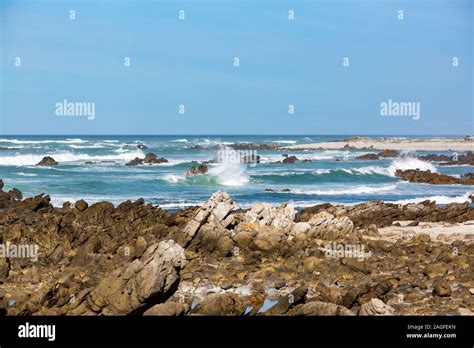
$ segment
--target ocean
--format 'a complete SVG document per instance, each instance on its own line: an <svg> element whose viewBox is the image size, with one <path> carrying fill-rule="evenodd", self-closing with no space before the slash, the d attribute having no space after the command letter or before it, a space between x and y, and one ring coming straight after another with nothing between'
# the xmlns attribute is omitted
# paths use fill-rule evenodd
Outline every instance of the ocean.
<svg viewBox="0 0 474 348"><path fill-rule="evenodd" d="M106 200L117 204L128 199L133 200L143 198L148 202L170 210L204 203L212 193L219 190L228 192L241 207L247 207L256 202L268 202L276 204L291 201L297 207L304 207L322 203L352 204L374 200L399 203L417 202L429 199L441 204L466 201L473 192L470 186L457 185L441 186L403 182L394 175L396 169L416 169L429 170L456 176L473 171L471 166L444 167L418 160L409 152L398 158L375 160L359 160L354 158L366 153L379 151L330 150L286 152L303 161L292 164L274 164L283 159L281 150L258 150L256 154L261 157L261 163L254 165L233 162L210 164L207 174L186 177L186 171L201 162L215 158L217 154L214 145L226 146L237 143L273 143L283 145L292 145L344 139L349 136L180 136L0 136L0 177L4 180L6 189L14 187L20 189L25 197L44 193L50 195L53 205L60 206L66 201L73 202L82 198L90 203ZM167 159L168 163L150 165L126 166L127 162L136 157L144 157L149 151ZM52 156L60 164L52 167L40 167L35 165L45 156ZM136 146L143 143L149 148L141 150ZM202 149L193 149L197 144Z"/></svg>

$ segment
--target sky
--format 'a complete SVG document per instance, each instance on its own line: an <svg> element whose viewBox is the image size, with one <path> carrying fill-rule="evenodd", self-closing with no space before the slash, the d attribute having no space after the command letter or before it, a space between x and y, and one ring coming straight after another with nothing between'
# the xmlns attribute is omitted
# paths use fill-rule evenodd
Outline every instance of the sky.
<svg viewBox="0 0 474 348"><path fill-rule="evenodd" d="M304 1L258 0L127 1L123 0L0 0L0 134L307 134L465 135L474 133L473 94L473 45L474 0L412 0L408 1L360 0ZM65 100L72 103L94 103L96 117L58 116L55 106ZM420 116L381 116L381 104L390 100L396 103L419 103ZM180 10L184 10L185 20L179 18ZM130 67L124 64L126 56L130 58ZM289 19L289 11L294 11L294 19ZM294 113L289 113L289 105L294 105ZM344 66L344 58L348 58L349 66ZM236 56L240 65L234 66Z"/></svg>

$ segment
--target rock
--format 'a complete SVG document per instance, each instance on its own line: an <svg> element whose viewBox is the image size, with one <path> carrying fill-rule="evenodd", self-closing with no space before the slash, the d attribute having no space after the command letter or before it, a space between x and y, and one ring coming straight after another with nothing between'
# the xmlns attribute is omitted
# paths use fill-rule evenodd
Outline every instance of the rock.
<svg viewBox="0 0 474 348"><path fill-rule="evenodd" d="M8 193L12 199L17 200L22 200L23 196L21 191L16 188L12 188Z"/></svg>
<svg viewBox="0 0 474 348"><path fill-rule="evenodd" d="M425 171L421 171L418 169L414 170L396 170L395 175L403 180L416 183L426 183L436 185L462 184L465 185L474 185L474 178L468 174L466 174L459 179L451 176L437 173L432 173L429 170Z"/></svg>
<svg viewBox="0 0 474 348"><path fill-rule="evenodd" d="M399 151L396 150L386 149L377 154L378 157L386 158L390 158L397 157L400 155Z"/></svg>
<svg viewBox="0 0 474 348"><path fill-rule="evenodd" d="M433 284L433 295L435 295L441 297L447 297L451 296L452 292L452 290L448 282L443 278L438 278Z"/></svg>
<svg viewBox="0 0 474 348"><path fill-rule="evenodd" d="M382 301L379 299L375 298L373 299L372 299L368 302L363 304L360 309L358 314L363 316L374 315L393 315L393 314L395 310L391 307L387 305Z"/></svg>
<svg viewBox="0 0 474 348"><path fill-rule="evenodd" d="M82 303L72 312L75 314L92 313L104 315L125 315L142 313L154 305L164 302L173 294L179 281L179 273L186 263L184 249L171 240L156 243L149 247L141 258L134 261L113 272L102 280L97 287L90 292Z"/></svg>
<svg viewBox="0 0 474 348"><path fill-rule="evenodd" d="M138 149L143 149L141 150L145 149L147 149L149 148L145 145L141 143L140 142L137 146Z"/></svg>
<svg viewBox="0 0 474 348"><path fill-rule="evenodd" d="M282 163L285 164L293 164L300 160L295 156L291 155L293 156L289 156L283 159Z"/></svg>
<svg viewBox="0 0 474 348"><path fill-rule="evenodd" d="M157 158L157 155L153 153L148 153L143 160L143 162L149 164L153 164L168 163L168 160L162 157L161 158Z"/></svg>
<svg viewBox="0 0 474 348"><path fill-rule="evenodd" d="M468 153L455 156L441 155L434 154L430 154L423 156L419 156L418 158L425 161L435 162L439 162L441 166L460 165L467 165L474 166L474 152L468 151Z"/></svg>
<svg viewBox="0 0 474 348"><path fill-rule="evenodd" d="M293 204L289 203L283 203L278 208L268 203L255 203L249 211L247 211L244 217L244 223L251 225L257 228L265 226L272 227L281 231L289 231L293 225L296 214Z"/></svg>
<svg viewBox="0 0 474 348"><path fill-rule="evenodd" d="M247 155L249 156L244 156L240 158L240 162L243 163L252 164L256 164L260 163L261 157L257 155Z"/></svg>
<svg viewBox="0 0 474 348"><path fill-rule="evenodd" d="M208 171L208 166L204 164L200 164L202 165L195 167L194 166L186 172L186 176L192 176L202 174L206 174Z"/></svg>
<svg viewBox="0 0 474 348"><path fill-rule="evenodd" d="M4 183L2 179L0 179L0 190L3 190L4 186Z"/></svg>
<svg viewBox="0 0 474 348"><path fill-rule="evenodd" d="M88 207L88 203L85 201L81 199L82 200L77 201L74 206L77 209L82 212L83 211L87 209Z"/></svg>
<svg viewBox="0 0 474 348"><path fill-rule="evenodd" d="M245 308L242 302L237 294L232 293L228 293L212 295L205 299L197 305L191 313L194 315L218 316L227 315L241 315L245 313Z"/></svg>
<svg viewBox="0 0 474 348"><path fill-rule="evenodd" d="M308 257L307 257L304 262L304 272L310 274L314 272L320 263L320 262L319 258L312 256Z"/></svg>
<svg viewBox="0 0 474 348"><path fill-rule="evenodd" d="M168 301L168 302L155 305L143 313L144 316L178 316L184 314L185 310L185 306L181 303Z"/></svg>
<svg viewBox="0 0 474 348"><path fill-rule="evenodd" d="M141 159L137 157L136 157L132 160L130 161L125 165L130 166L136 166L142 164L143 164L143 159Z"/></svg>
<svg viewBox="0 0 474 348"><path fill-rule="evenodd" d="M311 226L311 231L316 238L327 240L334 240L342 238L352 234L354 230L354 225L352 221L346 216L336 217L333 215L324 211L319 213L311 217L311 218L308 222Z"/></svg>
<svg viewBox="0 0 474 348"><path fill-rule="evenodd" d="M301 315L308 316L354 316L354 313L345 307L331 303L319 301L312 301L299 307L295 310L294 315L303 316Z"/></svg>
<svg viewBox="0 0 474 348"><path fill-rule="evenodd" d="M58 165L58 162L53 159L53 158L49 156L45 156L41 161L36 164L38 166L51 166Z"/></svg>
<svg viewBox="0 0 474 348"><path fill-rule="evenodd" d="M277 304L272 307L263 313L261 314L266 316L270 315L281 315L287 313L290 308L303 302L304 302L308 290L307 286L301 286L296 289L290 294L280 299Z"/></svg>
<svg viewBox="0 0 474 348"><path fill-rule="evenodd" d="M180 239L181 245L187 246L202 226L206 224L208 230L213 230L221 228L225 229L231 220L226 219L231 212L239 210L240 208L229 196L226 192L222 192L218 191L212 195L206 203L202 207L198 209L194 216L186 225L183 229L183 233Z"/></svg>
<svg viewBox="0 0 474 348"><path fill-rule="evenodd" d="M380 157L376 154L372 153L366 153L368 154L361 155L356 157L356 159L363 160L378 160L379 158Z"/></svg>
<svg viewBox="0 0 474 348"><path fill-rule="evenodd" d="M283 238L283 234L279 231L267 231L269 232L258 233L253 243L256 250L263 251L267 252L275 249L279 247L281 243Z"/></svg>
<svg viewBox="0 0 474 348"><path fill-rule="evenodd" d="M6 258L4 257L0 257L0 283L4 282L8 277L10 269L10 264Z"/></svg>

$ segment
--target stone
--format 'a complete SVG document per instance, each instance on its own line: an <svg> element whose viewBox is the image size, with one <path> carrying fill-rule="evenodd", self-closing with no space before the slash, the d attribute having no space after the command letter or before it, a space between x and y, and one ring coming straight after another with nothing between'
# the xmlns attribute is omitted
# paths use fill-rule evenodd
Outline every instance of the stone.
<svg viewBox="0 0 474 348"><path fill-rule="evenodd" d="M87 202L83 200L80 200L76 202L74 206L77 209L82 212L83 211L87 209L88 208L88 204Z"/></svg>
<svg viewBox="0 0 474 348"><path fill-rule="evenodd" d="M102 280L95 289L90 292L80 306L73 311L74 314L81 314L88 311L99 315L128 315L143 312L153 305L164 302L173 294L179 281L179 272L186 264L184 249L172 240L156 243L149 247L140 259L136 259L113 272Z"/></svg>
<svg viewBox="0 0 474 348"><path fill-rule="evenodd" d="M369 301L370 302L365 303L360 307L359 312L358 314L362 316L379 315L393 315L395 310L391 307L379 299L375 298L374 298Z"/></svg>
<svg viewBox="0 0 474 348"><path fill-rule="evenodd" d="M38 166L54 166L59 164L58 162L54 160L55 159L49 156L44 156L41 161L36 164Z"/></svg>
<svg viewBox="0 0 474 348"><path fill-rule="evenodd" d="M441 297L447 297L451 296L452 292L451 286L449 284L446 280L442 278L438 278L433 284L433 295Z"/></svg>
<svg viewBox="0 0 474 348"><path fill-rule="evenodd" d="M351 316L356 315L352 311L343 306L331 303L319 301L312 301L305 304L295 310L294 315L303 316Z"/></svg>

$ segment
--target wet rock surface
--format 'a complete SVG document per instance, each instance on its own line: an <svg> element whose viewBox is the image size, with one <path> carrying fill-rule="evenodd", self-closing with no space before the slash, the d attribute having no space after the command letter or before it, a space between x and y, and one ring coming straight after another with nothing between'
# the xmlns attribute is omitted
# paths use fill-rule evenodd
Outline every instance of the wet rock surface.
<svg viewBox="0 0 474 348"><path fill-rule="evenodd" d="M470 185L474 185L474 173L465 174L458 178L444 174L434 173L430 171L422 171L418 169L414 170L397 170L395 175L403 180L416 183L423 183L437 185L448 185L455 184Z"/></svg>
<svg viewBox="0 0 474 348"><path fill-rule="evenodd" d="M36 164L38 166L54 166L60 164L53 158L49 156L44 156L41 161Z"/></svg>
<svg viewBox="0 0 474 348"><path fill-rule="evenodd" d="M348 206L325 204L298 211L289 202L275 206L265 203L254 204L250 209L242 209L226 192L216 192L201 207L191 207L172 213L139 200L127 201L115 206L109 202L90 204L81 200L58 209L53 207L48 196L42 195L22 199L1 190L0 195L3 210L0 214L0 244L38 245L37 257L0 257L0 310L8 315L346 315L459 315L473 313L474 221L473 208L466 204L437 205L432 202L402 205L374 202Z"/></svg>

